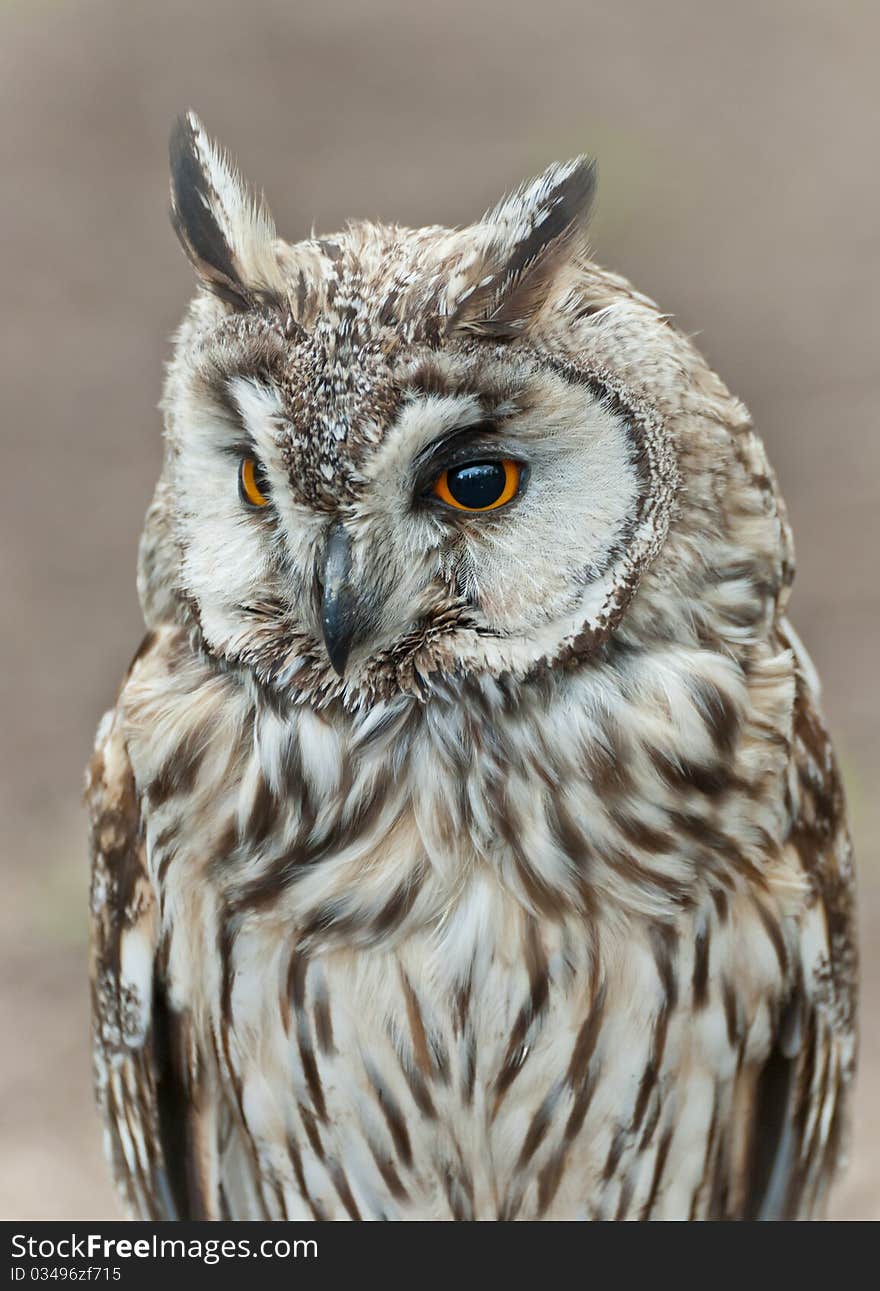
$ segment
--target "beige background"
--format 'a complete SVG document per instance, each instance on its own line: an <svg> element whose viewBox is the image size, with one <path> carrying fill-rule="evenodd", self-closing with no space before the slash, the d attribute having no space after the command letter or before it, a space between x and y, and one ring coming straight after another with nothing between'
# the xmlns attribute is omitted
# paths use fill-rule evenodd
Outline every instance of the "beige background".
<svg viewBox="0 0 880 1291"><path fill-rule="evenodd" d="M168 337L190 291L190 275L166 221L165 141L172 115L192 104L268 193L281 231L292 236L332 228L349 215L382 216L408 223L467 221L527 173L585 148L599 156L602 195L595 230L596 255L659 300L699 342L762 428L789 500L800 559L793 614L818 663L846 777L862 874L864 1042L852 1167L835 1200L838 1216L880 1218L880 954L878 663L880 512L877 343L879 98L875 88L880 9L866 0L519 0L501 5L468 0L206 1L173 4L165 0L0 0L0 379L3 445L0 518L2 898L0 902L0 1216L11 1218L109 1217L117 1212L102 1161L89 1088L85 975L86 855L78 792L93 730L141 634L133 581L137 537L161 454L156 404Z"/></svg>

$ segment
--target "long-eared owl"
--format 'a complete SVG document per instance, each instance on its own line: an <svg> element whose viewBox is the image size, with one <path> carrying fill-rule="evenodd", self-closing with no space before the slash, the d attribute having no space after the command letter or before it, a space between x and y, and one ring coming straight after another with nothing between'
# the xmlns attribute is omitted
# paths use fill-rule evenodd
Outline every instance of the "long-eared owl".
<svg viewBox="0 0 880 1291"><path fill-rule="evenodd" d="M747 412L656 305L590 259L585 237L595 172L586 158L551 166L469 227L416 229L356 222L334 235L289 244L194 115L178 121L171 140L172 219L199 286L175 341L164 394L165 460L140 545L139 588L148 632L100 729L86 789L92 818L92 979L96 1086L113 1171L130 1211L146 1217L470 1219L805 1216L820 1214L843 1148L854 1055L853 869L838 769L819 713L816 673L785 616L794 563L783 501Z"/></svg>

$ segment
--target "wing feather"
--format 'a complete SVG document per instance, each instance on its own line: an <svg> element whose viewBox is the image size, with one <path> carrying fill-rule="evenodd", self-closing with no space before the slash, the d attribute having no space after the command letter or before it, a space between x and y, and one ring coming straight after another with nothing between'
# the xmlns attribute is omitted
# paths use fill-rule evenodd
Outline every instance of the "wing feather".
<svg viewBox="0 0 880 1291"><path fill-rule="evenodd" d="M214 1210L203 1181L210 1173L211 1137L199 1134L199 1098L188 1057L185 1017L170 1009L158 968L160 957L158 900L148 869L145 832L140 802L117 714L110 713L102 721L88 774L86 796L89 811L92 866L91 897L91 981L94 1077L96 1096L105 1127L106 1150L123 1203L131 1213L148 1220L209 1218Z"/></svg>
<svg viewBox="0 0 880 1291"><path fill-rule="evenodd" d="M789 1219L822 1214L830 1184L843 1159L850 1089L855 1061L856 957L854 923L855 880L843 791L834 754L802 656L803 647L794 641L797 672L789 793L791 826L787 843L806 883L807 898L799 929L795 975L789 998L779 1015L775 1042L757 1082L753 1108L745 1210L748 1218Z"/></svg>

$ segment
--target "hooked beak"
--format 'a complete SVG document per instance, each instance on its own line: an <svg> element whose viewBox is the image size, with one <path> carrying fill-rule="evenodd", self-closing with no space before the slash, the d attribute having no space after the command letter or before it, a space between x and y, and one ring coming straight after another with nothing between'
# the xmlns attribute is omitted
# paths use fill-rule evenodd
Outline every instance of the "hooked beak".
<svg viewBox="0 0 880 1291"><path fill-rule="evenodd" d="M359 605L351 581L351 540L342 525L338 523L330 531L324 556L323 575L323 594L321 616L323 636L330 662L341 678L344 674L351 647L360 625Z"/></svg>

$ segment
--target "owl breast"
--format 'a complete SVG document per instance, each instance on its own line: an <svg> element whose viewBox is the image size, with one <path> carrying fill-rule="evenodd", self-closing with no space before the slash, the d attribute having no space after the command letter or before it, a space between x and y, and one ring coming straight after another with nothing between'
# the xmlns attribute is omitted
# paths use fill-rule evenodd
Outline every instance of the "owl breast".
<svg viewBox="0 0 880 1291"><path fill-rule="evenodd" d="M193 655L181 633L167 632L134 672L126 692L131 762L143 796L149 868L161 901L167 995L216 1137L218 1161L208 1172L216 1213L301 1217L495 1218L734 1213L749 1141L733 1111L748 1102L784 979L783 913L719 883L683 902L678 893L707 849L700 829L662 842L634 801L633 783L615 785L611 766L570 726L558 725L555 750L534 741L522 711L505 732L503 694L492 696L493 710L454 706L462 724L407 703L374 710L361 722L311 709L282 713ZM680 814L682 794L666 787ZM639 766L633 741L627 763Z"/></svg>
<svg viewBox="0 0 880 1291"><path fill-rule="evenodd" d="M749 1077L737 1076L738 1064L767 1050L769 1018L761 1015L759 982L753 980L754 1013L729 1020L720 997L694 999L692 957L672 965L672 947L661 939L616 944L609 933L608 956L593 956L570 927L539 927L483 886L466 894L505 925L502 937L484 932L464 981L452 987L439 940L423 934L406 938L395 948L294 955L254 928L243 935L235 953L235 981L225 1016L217 999L208 1010L214 1032L225 1036L220 1078L236 1129L226 1161L224 1187L234 1187L249 1157L258 1161L258 1200L239 1199L240 1213L297 1218L486 1219L708 1216L735 1210L748 1136L730 1133L736 1101L748 1098Z"/></svg>

